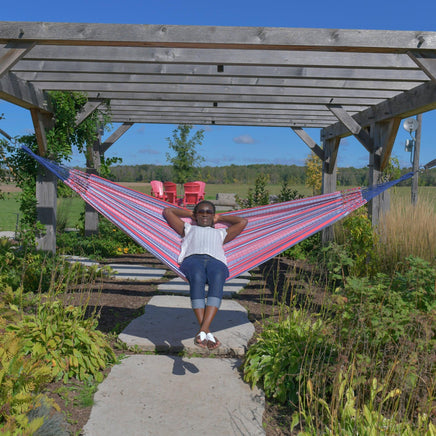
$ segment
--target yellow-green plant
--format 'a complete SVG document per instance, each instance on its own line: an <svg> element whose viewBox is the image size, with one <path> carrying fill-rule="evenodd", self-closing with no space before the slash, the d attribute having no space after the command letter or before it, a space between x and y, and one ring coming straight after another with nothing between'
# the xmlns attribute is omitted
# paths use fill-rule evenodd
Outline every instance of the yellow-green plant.
<svg viewBox="0 0 436 436"><path fill-rule="evenodd" d="M340 371L329 402L315 394L312 380L307 380L305 398L300 397L300 410L294 413L291 426L291 432L299 424L302 430L296 434L300 436L311 436L317 434L333 436L345 436L354 435L377 436L381 435L392 436L400 435L421 436L435 436L436 428L426 413L419 413L416 422L412 423L402 419L398 412L399 397L401 390L397 388L389 390L386 383L381 383L375 378L371 379L368 399L361 405L353 384L354 370L352 366L346 370Z"/></svg>
<svg viewBox="0 0 436 436"><path fill-rule="evenodd" d="M22 353L23 345L23 340L12 333L5 330L6 324L6 320L0 316L0 429L19 435L32 434L43 425L43 418L38 418L30 423L27 414L41 399L40 391L52 378L52 372L50 367L42 361L32 356L26 356Z"/></svg>
<svg viewBox="0 0 436 436"><path fill-rule="evenodd" d="M312 152L305 160L306 178L306 186L311 187L312 189L313 195L319 194L321 192L322 178L322 162L320 158Z"/></svg>
<svg viewBox="0 0 436 436"><path fill-rule="evenodd" d="M39 303L36 314L24 315L18 323L7 325L7 331L14 333L23 340L21 349L24 355L31 355L46 362L50 365L53 376L58 379L63 378L64 382L73 377L83 380L94 379L100 382L104 379L101 371L105 369L107 365L114 362L116 358L114 353L103 333L97 330L97 320L94 316L85 320L85 307L68 306L59 300L49 301Z"/></svg>

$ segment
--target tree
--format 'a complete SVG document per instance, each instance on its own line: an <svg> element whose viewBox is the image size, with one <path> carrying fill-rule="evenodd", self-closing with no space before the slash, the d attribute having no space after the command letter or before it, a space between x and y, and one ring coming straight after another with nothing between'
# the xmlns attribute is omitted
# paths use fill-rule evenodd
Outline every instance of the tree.
<svg viewBox="0 0 436 436"><path fill-rule="evenodd" d="M194 169L205 159L197 153L196 146L201 144L204 137L204 130L200 129L189 138L190 133L193 127L194 126L185 124L183 125L179 125L173 132L172 138L166 138L169 144L169 148L175 152L174 157L169 153L166 154L167 161L173 165L175 176L175 182L181 184L194 179Z"/></svg>
<svg viewBox="0 0 436 436"><path fill-rule="evenodd" d="M80 152L86 154L88 144L92 144L96 138L96 123L106 125L110 123L110 109L109 102L105 103L106 111L96 110L76 127L76 115L81 111L88 101L86 94L75 92L54 91L49 93L54 109L54 127L46 132L47 142L47 157L59 163L63 160L70 161L74 146ZM35 240L32 233L36 228L37 213L36 182L37 174L41 171L38 163L20 148L17 148L17 144L25 145L38 154L38 146L35 133L14 138L13 143L1 142L0 147L2 157L6 162L11 172L14 176L14 181L21 189L20 198L20 211L22 215L20 220L21 230L29 230L29 241ZM69 188L60 183L58 190L58 196L62 196L62 192L69 192ZM109 165L115 158L111 160L102 161L102 165Z"/></svg>
<svg viewBox="0 0 436 436"><path fill-rule="evenodd" d="M305 161L306 165L306 186L311 187L314 195L315 195L321 192L322 180L322 163L321 159L312 152Z"/></svg>

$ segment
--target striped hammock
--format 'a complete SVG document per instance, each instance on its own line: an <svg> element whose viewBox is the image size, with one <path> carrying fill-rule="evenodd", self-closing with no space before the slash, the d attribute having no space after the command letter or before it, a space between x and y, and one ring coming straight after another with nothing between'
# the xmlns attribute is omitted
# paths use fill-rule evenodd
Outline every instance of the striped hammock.
<svg viewBox="0 0 436 436"><path fill-rule="evenodd" d="M326 227L331 225L366 203L372 198L397 183L413 176L411 171L399 179L369 188L359 188L280 203L223 213L242 216L248 220L247 226L239 236L224 246L230 274L228 280L252 269ZM181 277L185 278L179 267L177 260L181 244L181 238L167 223L161 213L169 204L152 196L130 189L98 176L67 168L37 155L23 145L24 150L76 192L95 209Z"/></svg>

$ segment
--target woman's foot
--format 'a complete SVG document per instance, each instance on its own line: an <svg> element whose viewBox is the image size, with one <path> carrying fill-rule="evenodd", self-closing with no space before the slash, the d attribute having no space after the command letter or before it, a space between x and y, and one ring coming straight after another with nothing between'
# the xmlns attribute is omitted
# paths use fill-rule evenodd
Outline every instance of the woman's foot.
<svg viewBox="0 0 436 436"><path fill-rule="evenodd" d="M213 350L216 349L221 346L221 343L214 335L209 332L209 333L206 334L207 343L207 347L209 350Z"/></svg>
<svg viewBox="0 0 436 436"><path fill-rule="evenodd" d="M207 335L204 331L200 331L196 336L194 339L194 344L199 347L204 349L208 348L208 344Z"/></svg>

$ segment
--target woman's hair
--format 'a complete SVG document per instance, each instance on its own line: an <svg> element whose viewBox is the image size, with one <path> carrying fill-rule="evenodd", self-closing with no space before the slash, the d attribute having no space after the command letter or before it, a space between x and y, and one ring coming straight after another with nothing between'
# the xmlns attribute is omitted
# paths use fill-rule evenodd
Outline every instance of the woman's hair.
<svg viewBox="0 0 436 436"><path fill-rule="evenodd" d="M194 215L196 214L198 210L200 205L205 204L210 205L212 209L214 214L216 213L216 208L214 204L210 201L206 200L203 200L196 204L193 210Z"/></svg>

